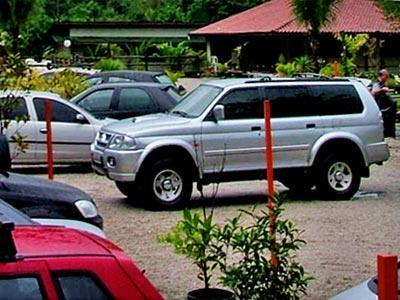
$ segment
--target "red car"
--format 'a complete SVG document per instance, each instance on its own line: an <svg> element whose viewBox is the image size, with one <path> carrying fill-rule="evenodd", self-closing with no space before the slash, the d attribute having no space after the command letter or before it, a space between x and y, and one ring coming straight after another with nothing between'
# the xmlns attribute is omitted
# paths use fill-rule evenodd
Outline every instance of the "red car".
<svg viewBox="0 0 400 300"><path fill-rule="evenodd" d="M79 300L140 299L157 300L163 298L127 255L113 243L89 233L72 229L47 226L14 226L12 222L3 221L0 215L0 299L27 300L46 299Z"/></svg>

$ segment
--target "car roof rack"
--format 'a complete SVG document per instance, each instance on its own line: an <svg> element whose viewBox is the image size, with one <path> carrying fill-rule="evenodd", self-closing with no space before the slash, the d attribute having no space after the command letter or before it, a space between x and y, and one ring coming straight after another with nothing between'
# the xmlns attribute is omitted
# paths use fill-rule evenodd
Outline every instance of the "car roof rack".
<svg viewBox="0 0 400 300"><path fill-rule="evenodd" d="M316 73L312 73L308 72L310 73L296 73L292 74L292 78L298 79L296 78L303 79L308 79L325 80L330 80L331 78L327 76Z"/></svg>
<svg viewBox="0 0 400 300"><path fill-rule="evenodd" d="M267 82L272 81L272 78L270 76L266 75L258 78L253 78L250 80L244 82L246 83L254 83Z"/></svg>
<svg viewBox="0 0 400 300"><path fill-rule="evenodd" d="M5 216L0 214L0 261L14 261L18 259L20 257L18 257L14 239L12 233L15 227L15 224L7 219Z"/></svg>

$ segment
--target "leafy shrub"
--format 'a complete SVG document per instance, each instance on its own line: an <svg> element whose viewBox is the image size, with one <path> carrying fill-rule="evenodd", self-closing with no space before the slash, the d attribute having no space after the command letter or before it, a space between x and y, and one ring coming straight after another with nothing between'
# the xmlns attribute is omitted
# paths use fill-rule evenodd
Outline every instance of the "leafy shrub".
<svg viewBox="0 0 400 300"><path fill-rule="evenodd" d="M191 259L198 268L198 278L204 282L206 288L208 288L214 271L218 268L220 276L220 282L225 286L231 288L240 300L254 300L299 299L301 295L305 294L308 283L311 279L306 273L304 269L297 261L296 253L305 241L299 238L300 233L292 221L282 218L282 206L284 198L276 195L275 200L276 205L271 215L275 218L276 236L269 234L271 218L269 210L257 213L253 210L241 210L239 215L229 220L222 227L213 223L213 212L207 214L204 207L202 215L198 212L192 213L188 210L184 210L183 219L178 222L167 235L159 237L159 241L171 244L177 253L182 254ZM271 252L278 261L277 265L273 264L271 258ZM244 216L248 217L245 221Z"/></svg>
<svg viewBox="0 0 400 300"><path fill-rule="evenodd" d="M215 234L217 242L213 246L219 267L222 273L221 280L222 284L232 289L240 300L299 299L301 295L305 294L308 283L311 278L307 276L304 269L297 261L296 252L305 241L299 238L299 231L292 221L281 218L283 198L278 195L275 200L277 206L273 213L276 219L276 237L269 234L271 219L268 210L257 213L253 210L242 210L240 214L230 220ZM278 262L277 267L272 263L270 253L274 253ZM242 216L248 216L249 220L244 221Z"/></svg>
<svg viewBox="0 0 400 300"><path fill-rule="evenodd" d="M122 70L126 69L126 66L121 60L117 59L107 58L103 58L94 65L94 68L103 71L113 71Z"/></svg>
<svg viewBox="0 0 400 300"><path fill-rule="evenodd" d="M183 213L183 219L178 222L167 235L159 237L159 241L171 244L178 254L182 254L191 259L198 268L197 278L204 282L204 288L209 288L212 275L211 272L216 267L216 263L213 261L211 249L211 244L214 238L215 228L216 225L213 222L213 212L207 215L204 208L202 215L198 212L192 214L187 208Z"/></svg>
<svg viewBox="0 0 400 300"><path fill-rule="evenodd" d="M58 94L64 98L69 99L80 93L88 88L88 83L86 79L82 76L78 75L74 72L70 70L66 69L67 70L57 73L53 76L46 78L42 76L36 72L32 70L28 72L21 76L9 77L5 83L5 87L9 89L16 90L32 90L53 92Z"/></svg>

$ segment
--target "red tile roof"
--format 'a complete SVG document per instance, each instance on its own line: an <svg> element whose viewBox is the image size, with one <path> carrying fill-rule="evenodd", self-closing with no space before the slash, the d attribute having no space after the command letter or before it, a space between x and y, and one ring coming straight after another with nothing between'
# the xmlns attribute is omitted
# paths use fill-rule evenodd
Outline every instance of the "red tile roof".
<svg viewBox="0 0 400 300"><path fill-rule="evenodd" d="M294 33L306 33L306 28L297 22L292 12L289 0L271 0L267 2L243 12L232 16L194 31L190 34L197 35L229 35L252 34ZM384 14L377 6L374 0L340 0L337 6L336 17L322 29L322 32L332 33L336 32L359 33L373 33L377 32L386 33L400 33L400 26L386 18Z"/></svg>

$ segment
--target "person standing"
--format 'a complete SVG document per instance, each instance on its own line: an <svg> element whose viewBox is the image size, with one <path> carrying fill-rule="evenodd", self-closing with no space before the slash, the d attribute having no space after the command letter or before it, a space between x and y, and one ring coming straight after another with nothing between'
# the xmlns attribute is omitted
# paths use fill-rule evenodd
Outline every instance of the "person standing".
<svg viewBox="0 0 400 300"><path fill-rule="evenodd" d="M388 94L391 90L387 85L390 78L390 74L388 70L384 69L378 72L378 81L374 84L371 92L375 99L382 113L384 124L384 136L396 138L396 124L395 126L396 119L396 115L397 105L395 100Z"/></svg>

